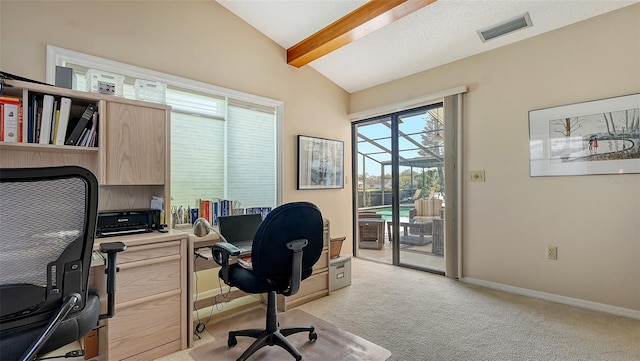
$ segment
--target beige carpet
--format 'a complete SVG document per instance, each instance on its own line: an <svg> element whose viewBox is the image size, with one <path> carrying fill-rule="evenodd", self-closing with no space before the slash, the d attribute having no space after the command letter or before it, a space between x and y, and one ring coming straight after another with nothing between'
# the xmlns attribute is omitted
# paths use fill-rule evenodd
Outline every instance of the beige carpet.
<svg viewBox="0 0 640 361"><path fill-rule="evenodd" d="M340 329L301 310L295 309L279 314L280 327L313 325L319 338L314 342L309 342L308 333L301 333L286 337L301 352L304 361L325 361L329 360L352 361L384 361L390 357L391 352L360 337ZM234 348L228 348L227 343L228 331L251 328L264 328L265 318L265 308L255 309L221 322L207 326L207 332L214 337L212 341L194 348L189 354L194 361L207 361L214 360L219 361L236 360L255 339L244 337L237 337L238 343ZM261 348L249 359L253 361L274 361L293 360L289 353L279 346Z"/></svg>

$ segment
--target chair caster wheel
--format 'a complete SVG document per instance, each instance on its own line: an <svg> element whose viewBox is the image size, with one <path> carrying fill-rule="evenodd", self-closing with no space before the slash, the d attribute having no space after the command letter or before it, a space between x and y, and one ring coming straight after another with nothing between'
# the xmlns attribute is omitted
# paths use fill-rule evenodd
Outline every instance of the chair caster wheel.
<svg viewBox="0 0 640 361"><path fill-rule="evenodd" d="M313 332L310 332L309 335L309 339L310 341L314 341L318 339L317 333Z"/></svg>
<svg viewBox="0 0 640 361"><path fill-rule="evenodd" d="M228 346L229 348L233 347L237 345L237 340L235 336L230 336L228 340Z"/></svg>

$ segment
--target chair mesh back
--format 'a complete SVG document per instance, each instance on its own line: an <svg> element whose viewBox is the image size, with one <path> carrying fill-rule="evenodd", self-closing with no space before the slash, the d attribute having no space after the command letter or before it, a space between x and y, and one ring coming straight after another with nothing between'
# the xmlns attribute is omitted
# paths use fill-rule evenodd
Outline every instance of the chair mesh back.
<svg viewBox="0 0 640 361"><path fill-rule="evenodd" d="M85 202L87 184L81 179L77 178L16 182L4 182L0 184L0 224L2 228L0 246L0 285L23 283L47 287L47 264L57 259L69 245L83 235L86 215Z"/></svg>
<svg viewBox="0 0 640 361"><path fill-rule="evenodd" d="M81 313L85 305L97 214L98 184L94 175L86 169L75 166L54 167L0 169L0 329L3 335L9 330L47 320L53 312L57 311L64 300L72 294L80 294L80 301L71 313Z"/></svg>

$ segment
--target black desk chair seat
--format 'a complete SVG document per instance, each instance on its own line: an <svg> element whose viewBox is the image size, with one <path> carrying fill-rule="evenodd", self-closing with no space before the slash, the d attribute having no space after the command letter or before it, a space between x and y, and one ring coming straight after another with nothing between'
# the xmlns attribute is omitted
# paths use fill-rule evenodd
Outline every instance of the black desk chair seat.
<svg viewBox="0 0 640 361"><path fill-rule="evenodd" d="M219 274L226 284L236 287L247 293L256 294L267 293L267 309L265 329L252 329L229 332L228 347L237 345L237 337L245 336L255 338L254 342L237 360L244 361L264 346L272 346L277 345L288 351L297 360L302 360L302 354L285 338L293 333L308 332L310 342L318 339L313 326L279 328L277 313L277 294L289 296L298 292L301 282L312 274L312 268L320 257L323 247L323 220L320 210L313 204L306 202L296 202L282 205L270 212L260 225L253 240L251 257L252 269L248 269L237 263L230 264L229 260L241 253L236 247L226 242L218 242L212 247L214 259L222 267ZM197 221L194 227L197 236L199 227L206 229L210 228L203 219Z"/></svg>
<svg viewBox="0 0 640 361"><path fill-rule="evenodd" d="M99 319L113 316L113 293L115 289L115 253L123 250L127 247L118 241L100 248L109 251L108 276L109 310L107 314L100 315L100 299L96 293L88 290L88 282L93 250L98 203L98 182L90 171L79 167L64 167L0 169L0 360L33 360L38 356L80 339L95 327Z"/></svg>

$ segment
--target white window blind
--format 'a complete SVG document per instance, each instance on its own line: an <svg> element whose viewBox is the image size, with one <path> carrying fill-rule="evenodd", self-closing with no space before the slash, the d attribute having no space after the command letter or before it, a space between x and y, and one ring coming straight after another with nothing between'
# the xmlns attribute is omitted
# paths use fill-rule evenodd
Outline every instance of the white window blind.
<svg viewBox="0 0 640 361"><path fill-rule="evenodd" d="M276 207L276 158L276 141L275 108L257 106L253 104L230 100L228 106L227 140L228 144L228 164L242 164L242 167L228 167L228 199L239 200L241 208L254 207Z"/></svg>
<svg viewBox="0 0 640 361"><path fill-rule="evenodd" d="M224 197L224 182L225 176L224 159L225 155L224 138L224 121L220 120L177 113L172 113L171 130L171 202L173 206L187 208L197 207L196 200L200 198L208 199Z"/></svg>

